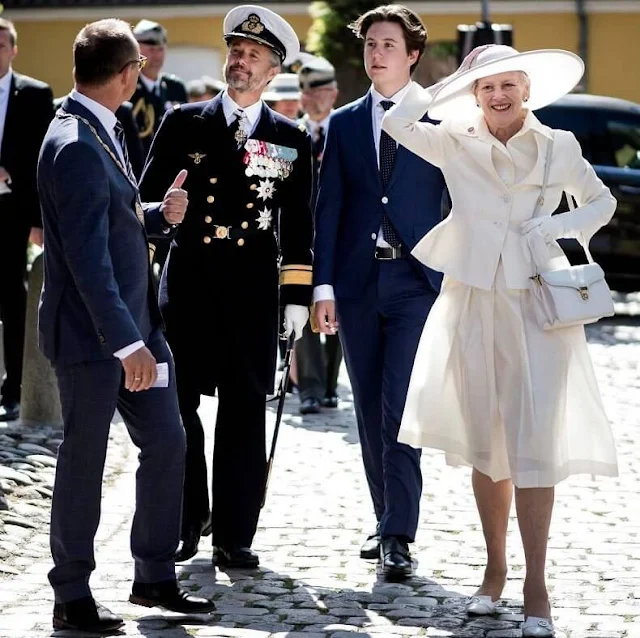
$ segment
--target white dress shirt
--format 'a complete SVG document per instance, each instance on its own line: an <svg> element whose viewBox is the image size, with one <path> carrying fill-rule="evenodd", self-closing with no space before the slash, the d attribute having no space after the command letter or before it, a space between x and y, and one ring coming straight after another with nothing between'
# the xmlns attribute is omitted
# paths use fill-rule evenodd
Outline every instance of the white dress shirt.
<svg viewBox="0 0 640 638"><path fill-rule="evenodd" d="M261 99L255 103L247 107L241 107L229 96L226 90L222 93L222 103L223 111L228 127L236 120L236 114L238 110L243 111L245 116L242 120L243 129L248 138L252 135L260 119L263 103Z"/></svg>
<svg viewBox="0 0 640 638"><path fill-rule="evenodd" d="M114 113L108 108L74 89L70 94L70 98L76 101L89 110L98 119L100 123L107 132L114 146L118 152L120 159L124 166L124 158L122 149L118 140L115 134L115 126L118 121ZM114 356L122 360L145 345L144 341L139 340L115 352Z"/></svg>
<svg viewBox="0 0 640 638"><path fill-rule="evenodd" d="M1 150L4 135L4 131L12 80L13 74L11 67L8 72L0 79L0 148ZM9 193L10 189L6 183L2 182L0 185L0 195L4 192ZM2 159L0 156L0 166L2 166Z"/></svg>
<svg viewBox="0 0 640 638"><path fill-rule="evenodd" d="M326 137L327 131L331 114L330 112L324 119L318 122L312 119L306 113L302 118L309 133L312 139L315 140L317 139L319 129L321 129Z"/></svg>
<svg viewBox="0 0 640 638"><path fill-rule="evenodd" d="M399 103L407 93L412 85L410 80L406 85L390 97L385 97L372 86L370 90L372 98L371 103L371 112L373 133L377 165L379 170L380 143L382 128L382 122L385 112L381 104L382 101L387 100L391 101L395 104ZM313 302L335 299L333 286L328 284L323 284L314 288L313 297ZM377 233L376 246L381 247L390 247L383 237L382 225Z"/></svg>
<svg viewBox="0 0 640 638"><path fill-rule="evenodd" d="M115 126L118 121L114 113L108 108L74 89L70 93L69 97L79 103L90 111L95 116L106 131L118 153L120 161L124 164L124 157L122 149L115 133Z"/></svg>
<svg viewBox="0 0 640 638"><path fill-rule="evenodd" d="M153 94L159 95L160 79L152 80L144 75L143 73L140 73L139 78L148 91Z"/></svg>

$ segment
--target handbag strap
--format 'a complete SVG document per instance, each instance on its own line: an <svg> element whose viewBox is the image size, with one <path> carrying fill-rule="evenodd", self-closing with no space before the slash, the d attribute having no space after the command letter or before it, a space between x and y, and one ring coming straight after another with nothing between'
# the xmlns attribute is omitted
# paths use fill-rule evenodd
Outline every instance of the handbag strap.
<svg viewBox="0 0 640 638"><path fill-rule="evenodd" d="M551 159L554 142L554 138L553 135L547 145L543 178L540 195L538 197L536 201L532 217L535 218L544 202L550 171Z"/></svg>
<svg viewBox="0 0 640 638"><path fill-rule="evenodd" d="M553 135L547 145L543 178L543 182L541 186L541 191L539 197L537 198L532 218L535 218L544 202L544 197L546 193L550 171L551 159L555 136ZM576 238L583 249L589 263L595 263L589 249L588 244L584 239L583 235L581 234ZM572 212L576 207L573 197L569 193L564 192L570 209Z"/></svg>

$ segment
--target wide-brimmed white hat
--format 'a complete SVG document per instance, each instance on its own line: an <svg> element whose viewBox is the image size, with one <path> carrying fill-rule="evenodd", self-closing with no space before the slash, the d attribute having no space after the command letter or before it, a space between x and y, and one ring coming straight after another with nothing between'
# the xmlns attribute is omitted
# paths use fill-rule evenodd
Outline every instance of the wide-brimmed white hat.
<svg viewBox="0 0 640 638"><path fill-rule="evenodd" d="M469 70L452 75L435 97L428 110L428 116L435 120L464 119L478 112L472 88L475 81L488 76L513 71L521 71L527 74L531 83L529 99L523 106L532 110L538 109L555 101L572 90L580 80L584 72L584 63L578 56L570 52L558 49L540 49L521 53L511 47L503 45L482 45Z"/></svg>

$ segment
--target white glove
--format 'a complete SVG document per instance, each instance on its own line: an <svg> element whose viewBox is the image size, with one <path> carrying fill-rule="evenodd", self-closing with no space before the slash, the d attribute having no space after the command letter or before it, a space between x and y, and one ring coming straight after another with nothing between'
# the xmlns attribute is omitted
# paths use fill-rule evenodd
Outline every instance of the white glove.
<svg viewBox="0 0 640 638"><path fill-rule="evenodd" d="M285 306L284 313L284 335L287 339L293 333L296 341L302 337L303 330L309 318L309 309L305 306L289 304Z"/></svg>
<svg viewBox="0 0 640 638"><path fill-rule="evenodd" d="M562 237L565 233L564 224L557 214L552 216L536 217L521 224L521 231L523 235L527 235L532 232L536 231L541 233L547 243L551 243L556 239Z"/></svg>

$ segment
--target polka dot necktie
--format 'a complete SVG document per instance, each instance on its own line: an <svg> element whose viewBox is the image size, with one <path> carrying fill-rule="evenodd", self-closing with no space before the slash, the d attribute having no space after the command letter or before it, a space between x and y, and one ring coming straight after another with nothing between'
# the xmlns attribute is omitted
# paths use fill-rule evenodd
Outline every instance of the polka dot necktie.
<svg viewBox="0 0 640 638"><path fill-rule="evenodd" d="M397 151L396 141L383 130L381 132L379 154L379 167L383 188L385 191L393 170ZM383 214L382 223L382 232L383 238L391 247L399 247L401 243L389 218L386 214ZM385 111L389 110L395 103L389 100L384 100L379 103Z"/></svg>

